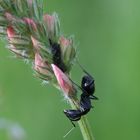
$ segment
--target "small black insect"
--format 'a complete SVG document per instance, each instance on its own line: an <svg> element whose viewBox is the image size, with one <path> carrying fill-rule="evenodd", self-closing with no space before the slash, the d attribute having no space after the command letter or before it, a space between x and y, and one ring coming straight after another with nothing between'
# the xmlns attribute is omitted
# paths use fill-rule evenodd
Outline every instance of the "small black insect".
<svg viewBox="0 0 140 140"><path fill-rule="evenodd" d="M62 59L61 55L61 51L60 44L56 43L54 43L50 40L49 40L51 48L51 51L53 55L53 63L57 66L64 72L66 72L66 67L63 62Z"/></svg>
<svg viewBox="0 0 140 140"><path fill-rule="evenodd" d="M67 116L74 126L75 128L75 123L74 125L73 121L77 121L81 119L81 116L85 115L89 112L92 107L91 103L91 99L95 100L99 99L95 96L94 95L95 89L95 85L94 81L95 82L93 77L83 69L84 73L86 73L86 75L84 75L81 82L81 87L79 88L83 91L82 92L80 100L80 108L76 110L64 110L64 114Z"/></svg>

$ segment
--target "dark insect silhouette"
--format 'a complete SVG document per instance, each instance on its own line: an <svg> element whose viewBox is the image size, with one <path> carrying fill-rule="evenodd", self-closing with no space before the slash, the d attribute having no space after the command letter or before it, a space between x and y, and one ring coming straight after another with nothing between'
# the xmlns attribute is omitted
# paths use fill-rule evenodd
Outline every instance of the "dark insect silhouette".
<svg viewBox="0 0 140 140"><path fill-rule="evenodd" d="M66 72L66 67L63 62L62 59L61 55L61 51L60 44L56 43L54 43L50 40L49 40L51 48L51 51L53 55L53 59L52 57L53 61L53 63L57 66L64 72Z"/></svg>
<svg viewBox="0 0 140 140"><path fill-rule="evenodd" d="M92 100L96 100L98 99L95 95L94 97L95 87L94 78L87 72L82 68L84 72L84 73L87 74L82 77L81 86L82 87L78 87L82 90L82 93L80 99L80 108L76 110L64 110L64 113L69 119L72 123L75 128L75 123L74 125L73 121L77 121L81 119L81 116L85 115L89 112L91 108L93 108L91 104L91 98Z"/></svg>

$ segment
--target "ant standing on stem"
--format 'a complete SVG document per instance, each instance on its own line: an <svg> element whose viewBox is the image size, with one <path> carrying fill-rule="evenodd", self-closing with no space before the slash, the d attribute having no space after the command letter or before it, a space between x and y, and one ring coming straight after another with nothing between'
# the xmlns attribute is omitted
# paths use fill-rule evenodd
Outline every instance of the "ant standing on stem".
<svg viewBox="0 0 140 140"><path fill-rule="evenodd" d="M86 75L85 74L82 78L81 85L81 87L79 87L82 91L81 97L80 100L80 108L76 110L64 110L64 113L69 119L72 123L75 128L75 123L74 125L73 121L79 121L83 115L85 115L89 112L91 108L93 108L91 104L91 98L92 100L96 100L98 99L95 95L94 97L95 87L94 78L87 72L83 69L83 67L79 64L83 71Z"/></svg>

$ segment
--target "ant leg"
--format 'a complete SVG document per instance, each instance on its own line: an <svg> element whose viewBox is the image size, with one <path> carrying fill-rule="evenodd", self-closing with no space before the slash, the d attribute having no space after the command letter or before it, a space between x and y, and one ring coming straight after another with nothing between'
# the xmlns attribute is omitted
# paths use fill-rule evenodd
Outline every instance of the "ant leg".
<svg viewBox="0 0 140 140"><path fill-rule="evenodd" d="M90 95L90 99L97 100L98 100L98 97L94 96L95 95Z"/></svg>
<svg viewBox="0 0 140 140"><path fill-rule="evenodd" d="M93 78L84 68L79 62L79 61L76 57L76 61L77 63L84 73L85 73L89 76Z"/></svg>
<svg viewBox="0 0 140 140"><path fill-rule="evenodd" d="M64 113L70 121L72 123L73 127L77 127L76 126L74 123L69 117L66 110L64 110Z"/></svg>
<svg viewBox="0 0 140 140"><path fill-rule="evenodd" d="M70 120L74 128L75 126L76 128L76 126L73 121Z"/></svg>

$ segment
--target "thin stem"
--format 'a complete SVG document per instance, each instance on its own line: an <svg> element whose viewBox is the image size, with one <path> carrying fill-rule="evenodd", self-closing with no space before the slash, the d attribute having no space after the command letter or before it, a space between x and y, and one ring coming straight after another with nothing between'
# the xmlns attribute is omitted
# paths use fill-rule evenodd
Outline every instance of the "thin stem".
<svg viewBox="0 0 140 140"><path fill-rule="evenodd" d="M93 136L89 123L86 117L86 116L82 117L81 117L80 121L78 121L79 126L84 140L95 140L95 138ZM71 107L74 109L76 109L78 105L78 102L77 101L79 100L75 99L71 99L70 102Z"/></svg>
<svg viewBox="0 0 140 140"><path fill-rule="evenodd" d="M79 122L78 122L81 132L83 136L84 140L95 140L92 133L91 129L89 125L89 123L85 115L84 118L83 116Z"/></svg>

